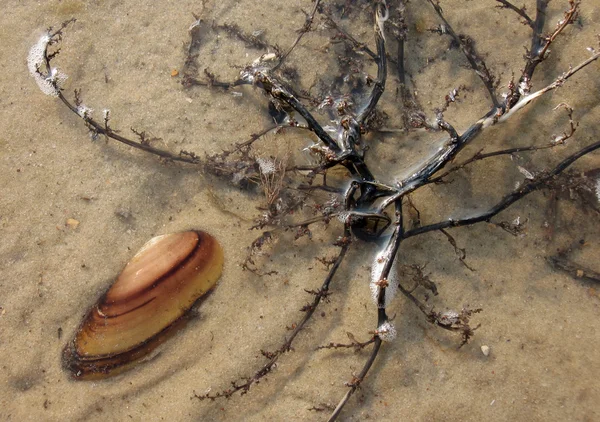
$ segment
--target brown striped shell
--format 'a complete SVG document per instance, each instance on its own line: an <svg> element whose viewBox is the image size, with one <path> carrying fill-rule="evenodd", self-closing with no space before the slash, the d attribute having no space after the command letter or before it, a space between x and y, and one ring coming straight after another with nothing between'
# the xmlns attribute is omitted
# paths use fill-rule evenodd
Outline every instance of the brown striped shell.
<svg viewBox="0 0 600 422"><path fill-rule="evenodd" d="M223 263L223 252L215 238L201 231L190 231L155 237L146 243L124 268L114 283L87 314L74 339L66 345L63 356L64 365L78 379L100 378L121 372L145 357L173 333L174 329L182 325L186 313L197 300L214 286L221 274Z"/></svg>

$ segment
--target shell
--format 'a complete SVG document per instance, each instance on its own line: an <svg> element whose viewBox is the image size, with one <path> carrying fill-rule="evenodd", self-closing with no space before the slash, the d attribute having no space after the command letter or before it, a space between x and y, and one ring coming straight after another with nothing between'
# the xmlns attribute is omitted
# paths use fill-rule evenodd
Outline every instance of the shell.
<svg viewBox="0 0 600 422"><path fill-rule="evenodd" d="M221 275L223 264L223 252L215 238L202 231L190 231L155 237L146 243L124 268L113 284L87 314L74 339L66 345L63 355L63 364L78 379L96 379L120 373L144 358L185 323L185 315L194 303L214 286Z"/></svg>

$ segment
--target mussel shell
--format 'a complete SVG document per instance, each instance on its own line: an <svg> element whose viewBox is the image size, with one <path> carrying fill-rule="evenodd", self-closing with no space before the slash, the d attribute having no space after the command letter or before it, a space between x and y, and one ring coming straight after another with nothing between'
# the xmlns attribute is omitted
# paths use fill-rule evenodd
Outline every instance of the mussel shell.
<svg viewBox="0 0 600 422"><path fill-rule="evenodd" d="M220 276L223 264L223 252L216 239L202 231L189 231L155 237L145 244L124 268L114 283L87 314L74 339L68 343L63 355L63 364L79 379L100 378L122 372L150 353L184 323L186 313L196 301L213 287Z"/></svg>

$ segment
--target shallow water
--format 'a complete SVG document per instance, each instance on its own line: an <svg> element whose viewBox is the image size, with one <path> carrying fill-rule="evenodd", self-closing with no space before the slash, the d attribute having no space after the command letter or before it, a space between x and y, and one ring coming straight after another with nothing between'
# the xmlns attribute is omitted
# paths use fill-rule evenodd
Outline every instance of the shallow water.
<svg viewBox="0 0 600 422"><path fill-rule="evenodd" d="M264 30L264 38L285 48L292 43L305 18L298 7L275 2L209 1L203 10L199 2L87 2L71 0L37 3L6 1L0 29L0 55L6 71L1 74L0 201L0 307L0 420L325 420L327 414L309 409L334 405L346 391L344 385L362 366L368 352L314 351L315 346L346 341L347 330L365 340L377 321L367 282L374 251L366 243L354 248L337 276L331 297L270 376L244 396L220 401L196 401L191 395L228 388L229 382L251 374L264 362L260 350L276 350L309 297L303 290L318 288L327 272L314 256L331 256L338 250L330 245L341 229L332 224L325 232L315 228L315 239L282 237L260 264L279 275L259 278L239 267L258 232L248 230L264 198L232 187L185 164L160 164L155 157L101 140L91 143L82 122L54 99L43 95L25 70L26 53L45 28L75 16L79 20L67 29L57 65L70 76L65 89L81 88L84 102L95 110L111 109L113 126L127 132L131 126L163 139L157 144L174 151L217 152L270 124L263 94L251 88L241 89L242 97L204 88L184 89L170 71L182 68L192 11L209 23L236 23L246 32ZM395 342L384 347L372 371L343 414L343 420L595 420L599 419L600 372L598 364L600 300L597 286L551 270L544 258L575 239L585 238L589 244L574 258L598 269L599 217L569 200L560 200L553 241L545 239L549 196L536 192L504 212L495 221L528 220L525 236L515 237L489 224L451 230L474 272L463 267L442 234L432 233L402 243L402 263L426 264L441 293L429 302L438 309L484 308L472 321L481 325L471 343L458 350L459 338L429 325L412 303L397 297L389 311L399 332ZM205 229L220 239L227 259L220 285L199 309L200 317L164 346L153 360L117 378L96 382L73 382L60 366L61 351L87 311L135 251L152 236L192 228ZM564 101L572 106L581 125L569 146L536 155L523 155L519 165L538 170L599 136L598 63L506 124L484 131L470 151L545 142L568 127L564 112L551 110ZM466 84L466 96L444 116L462 130L489 109L484 91L457 51L447 51L448 41L422 30L438 23L430 8L410 3L407 60L410 80L426 113L441 104L448 90ZM426 222L466 214L493 203L523 178L511 160L499 159L474 165L469 171L458 173L454 184L425 188L413 198ZM511 13L493 8L493 2L462 2L442 1L448 21L475 39L490 68L506 82L512 72L519 74L527 32ZM370 137L369 163L383 180L399 178L437 145L438 136L392 134ZM543 87L569 66L586 58L600 26L600 1L583 3L580 19L553 48L554 59L541 66L536 87ZM209 31L198 60L224 80L236 78L240 68L264 53ZM328 32L310 33L290 58L306 89L329 77L338 48L325 49ZM398 129L395 74L391 71L381 108L391 116L385 126ZM284 145L264 150L275 154L302 149L310 142L305 135L287 133L274 139ZM371 25L365 21L349 27L356 38L372 43ZM580 161L582 170L600 166L597 153ZM552 2L550 25L561 17L562 2ZM80 222L76 229L65 225L70 217ZM480 351L482 344L492 348L487 358Z"/></svg>

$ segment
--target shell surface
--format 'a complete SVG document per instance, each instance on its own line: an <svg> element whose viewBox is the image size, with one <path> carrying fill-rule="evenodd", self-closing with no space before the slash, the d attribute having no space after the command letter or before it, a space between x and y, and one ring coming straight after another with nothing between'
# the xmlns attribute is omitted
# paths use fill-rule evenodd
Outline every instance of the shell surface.
<svg viewBox="0 0 600 422"><path fill-rule="evenodd" d="M214 286L221 274L223 263L223 252L215 238L202 231L189 231L155 237L146 243L124 268L113 284L86 316L75 337L65 348L63 359L64 365L79 379L100 378L122 372L150 353L184 323L186 313L196 301Z"/></svg>

